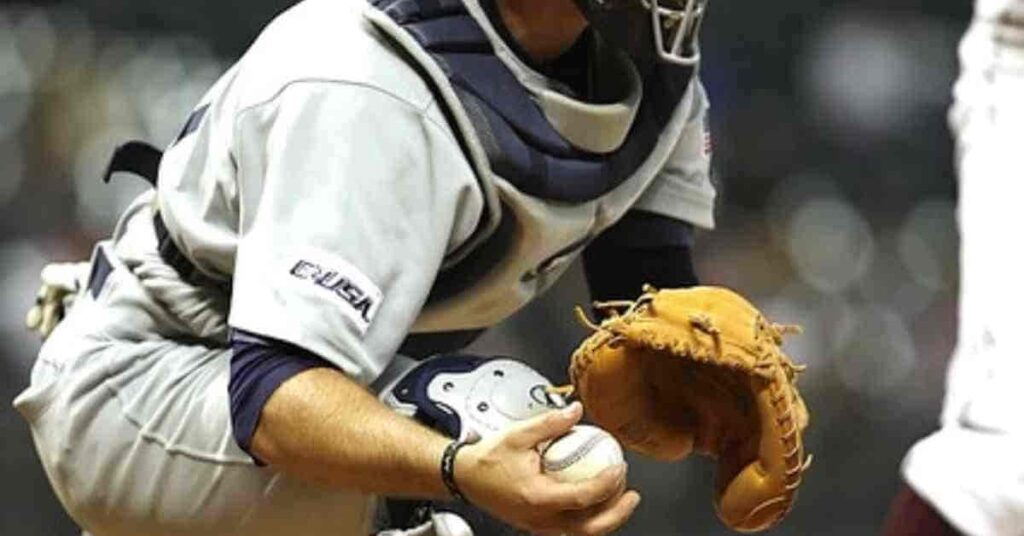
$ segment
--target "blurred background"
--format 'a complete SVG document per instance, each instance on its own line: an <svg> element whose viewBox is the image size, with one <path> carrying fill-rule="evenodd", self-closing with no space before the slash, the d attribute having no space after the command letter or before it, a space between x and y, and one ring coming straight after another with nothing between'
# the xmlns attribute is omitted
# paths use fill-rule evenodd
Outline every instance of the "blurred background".
<svg viewBox="0 0 1024 536"><path fill-rule="evenodd" d="M698 236L698 272L705 282L733 286L765 309L774 320L804 324L805 334L788 342L790 355L811 367L800 382L813 416L807 444L816 457L792 516L771 535L862 535L876 533L897 486L899 461L911 442L936 428L946 361L955 341L958 239L955 224L956 185L945 115L957 66L955 48L970 14L970 2L947 0L791 0L781 3L746 0L713 0L705 32L703 76L712 98L716 180L719 187L718 230ZM208 86L243 52L262 26L291 3L286 0L0 2L0 402L0 505L0 535L72 535L78 533L56 502L33 452L27 426L8 404L26 383L39 342L23 330L24 314L34 298L39 271L47 261L85 259L94 241L108 235L120 211L144 186L129 179L104 187L99 179L114 145L131 137L167 145ZM646 498L623 535L727 535L716 519L710 503L713 464L695 458L673 466L631 459L631 476ZM588 300L578 267L545 298L476 343L477 350L522 356L560 382L565 379L565 358L584 332L571 321L570 305Z"/></svg>

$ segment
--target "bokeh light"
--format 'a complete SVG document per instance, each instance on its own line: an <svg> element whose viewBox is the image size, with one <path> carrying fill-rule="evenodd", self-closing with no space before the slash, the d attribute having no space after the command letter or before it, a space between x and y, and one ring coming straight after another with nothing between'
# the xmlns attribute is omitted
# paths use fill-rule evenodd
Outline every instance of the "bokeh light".
<svg viewBox="0 0 1024 536"><path fill-rule="evenodd" d="M950 56L946 44L955 40L958 29L940 21L920 16L909 17L897 14L876 12L857 7L837 10L818 27L803 58L804 91L811 104L815 117L823 119L839 132L845 132L839 139L849 144L877 142L895 134L904 133L915 124L916 115L929 111L929 104L948 102L950 89L936 84L922 84L921 81L951 79L956 67L955 58Z"/></svg>
<svg viewBox="0 0 1024 536"><path fill-rule="evenodd" d="M836 197L815 197L804 202L789 216L788 249L793 263L800 277L810 285L821 292L836 293L844 291L866 273L872 262L874 253L874 240L868 223L860 212L848 202Z"/></svg>
<svg viewBox="0 0 1024 536"><path fill-rule="evenodd" d="M898 233L898 256L915 282L923 287L936 291L950 288L956 277L955 271L959 240L956 232L955 207L951 201L943 199L928 199L922 201L908 213Z"/></svg>
<svg viewBox="0 0 1024 536"><path fill-rule="evenodd" d="M854 313L836 324L833 351L839 376L845 386L857 392L873 396L885 396L896 390L914 369L917 357L914 341L906 322L896 311L880 306L864 306L856 309Z"/></svg>

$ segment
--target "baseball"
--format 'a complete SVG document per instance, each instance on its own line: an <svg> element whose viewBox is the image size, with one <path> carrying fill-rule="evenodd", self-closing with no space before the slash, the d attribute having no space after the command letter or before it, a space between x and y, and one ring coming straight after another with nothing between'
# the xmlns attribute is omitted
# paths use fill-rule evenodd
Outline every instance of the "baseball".
<svg viewBox="0 0 1024 536"><path fill-rule="evenodd" d="M551 443L542 453L542 465L544 472L563 482L579 481L594 477L608 467L623 463L624 459L622 448L614 437L599 427L588 425L576 425L570 432Z"/></svg>

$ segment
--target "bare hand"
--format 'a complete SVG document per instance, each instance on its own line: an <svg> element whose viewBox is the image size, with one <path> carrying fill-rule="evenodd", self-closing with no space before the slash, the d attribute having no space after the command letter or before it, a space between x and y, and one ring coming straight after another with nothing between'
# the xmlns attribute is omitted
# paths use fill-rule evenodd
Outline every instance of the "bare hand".
<svg viewBox="0 0 1024 536"><path fill-rule="evenodd" d="M542 535L600 536L611 533L625 523L638 505L641 496L633 490L626 491L626 464L610 468L591 479L569 483L560 482L543 473L538 445L567 433L582 417L582 408L578 402L564 409L549 412L518 424L502 434L495 435L463 449L456 460L455 478L468 500L518 528Z"/></svg>

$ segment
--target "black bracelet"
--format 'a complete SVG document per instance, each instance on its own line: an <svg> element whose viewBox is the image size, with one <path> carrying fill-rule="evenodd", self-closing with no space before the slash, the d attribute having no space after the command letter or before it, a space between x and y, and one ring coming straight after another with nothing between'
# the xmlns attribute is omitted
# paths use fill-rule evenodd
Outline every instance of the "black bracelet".
<svg viewBox="0 0 1024 536"><path fill-rule="evenodd" d="M468 502L458 487L456 482L454 473L455 467L455 458L460 449L470 444L464 441L456 440L448 444L444 451L441 461L441 474L442 480L449 491L454 498L464 502Z"/></svg>

